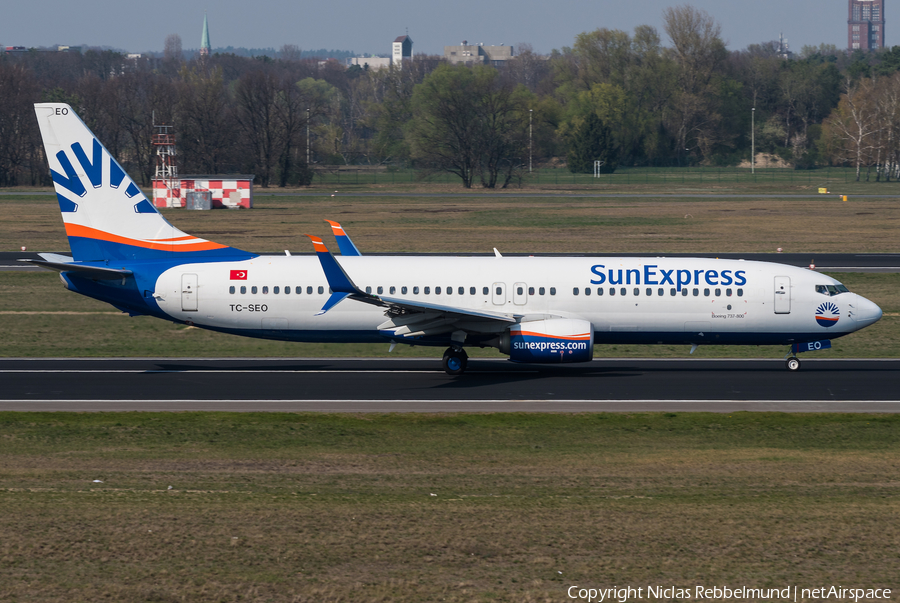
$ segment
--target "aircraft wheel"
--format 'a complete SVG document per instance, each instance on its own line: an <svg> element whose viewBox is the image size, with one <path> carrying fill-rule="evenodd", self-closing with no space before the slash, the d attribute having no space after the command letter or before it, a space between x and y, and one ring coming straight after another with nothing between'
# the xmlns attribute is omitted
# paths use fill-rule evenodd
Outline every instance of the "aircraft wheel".
<svg viewBox="0 0 900 603"><path fill-rule="evenodd" d="M790 371L794 372L799 370L800 366L800 360L796 357L791 357L786 360L786 368Z"/></svg>
<svg viewBox="0 0 900 603"><path fill-rule="evenodd" d="M444 353L442 365L444 370L448 375L455 376L462 375L467 366L467 355L464 350L457 350L450 348Z"/></svg>

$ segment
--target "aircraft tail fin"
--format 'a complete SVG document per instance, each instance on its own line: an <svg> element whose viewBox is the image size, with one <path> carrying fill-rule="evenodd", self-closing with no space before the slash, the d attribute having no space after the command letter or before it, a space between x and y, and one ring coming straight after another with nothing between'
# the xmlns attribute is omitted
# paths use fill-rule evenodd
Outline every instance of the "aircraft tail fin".
<svg viewBox="0 0 900 603"><path fill-rule="evenodd" d="M74 260L79 262L113 260L143 260L203 257L248 257L247 252L186 234L169 223L158 211L69 105L61 103L37 103L35 109L54 185Z"/></svg>

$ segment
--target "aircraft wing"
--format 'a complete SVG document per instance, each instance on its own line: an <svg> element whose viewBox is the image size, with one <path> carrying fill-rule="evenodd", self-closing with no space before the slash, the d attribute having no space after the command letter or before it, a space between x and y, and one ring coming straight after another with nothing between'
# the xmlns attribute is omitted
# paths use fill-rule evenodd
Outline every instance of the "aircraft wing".
<svg viewBox="0 0 900 603"><path fill-rule="evenodd" d="M385 314L388 320L377 328L399 337L409 337L442 333L457 330L484 332L495 332L503 329L509 324L518 322L523 315L485 310L478 310L376 295L366 293L357 287L318 237L307 235L312 241L332 292L331 296L317 315L323 314L347 298L385 308Z"/></svg>
<svg viewBox="0 0 900 603"><path fill-rule="evenodd" d="M132 270L121 269L117 269L75 262L72 257L55 254L45 253L40 254L42 259L23 259L19 261L38 265L42 267L62 272L76 272L89 277L101 280L117 280L132 274Z"/></svg>

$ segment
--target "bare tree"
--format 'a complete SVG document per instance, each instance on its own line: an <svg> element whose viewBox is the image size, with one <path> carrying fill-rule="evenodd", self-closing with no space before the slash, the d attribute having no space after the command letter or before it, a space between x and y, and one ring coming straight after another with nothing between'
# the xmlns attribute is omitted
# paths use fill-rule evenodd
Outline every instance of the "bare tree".
<svg viewBox="0 0 900 603"><path fill-rule="evenodd" d="M166 37L164 47L164 60L168 62L174 62L179 63L183 60L182 40L178 34L171 34Z"/></svg>
<svg viewBox="0 0 900 603"><path fill-rule="evenodd" d="M667 8L663 13L664 27L672 42L671 55L678 67L679 94L673 99L677 117L675 126L677 150L679 155L695 146L700 147L704 154L708 154L711 147L720 140L722 130L719 126L721 121L715 102L717 96L711 88L712 78L728 54L721 36L721 27L707 12L688 5Z"/></svg>
<svg viewBox="0 0 900 603"><path fill-rule="evenodd" d="M879 128L874 104L872 80L866 79L854 82L848 78L845 83L845 91L836 109L824 124L828 132L837 142L837 151L842 159L854 164L856 172L856 181L860 180L861 168L868 158L874 146L876 133Z"/></svg>

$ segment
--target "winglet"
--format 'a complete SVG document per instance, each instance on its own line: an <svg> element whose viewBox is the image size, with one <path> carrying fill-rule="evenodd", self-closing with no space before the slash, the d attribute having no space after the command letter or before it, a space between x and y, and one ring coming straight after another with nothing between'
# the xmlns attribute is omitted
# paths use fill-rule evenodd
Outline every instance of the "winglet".
<svg viewBox="0 0 900 603"><path fill-rule="evenodd" d="M343 256L360 256L362 255L339 223L331 220L324 220L331 225L333 233L339 246L340 251Z"/></svg>
<svg viewBox="0 0 900 603"><path fill-rule="evenodd" d="M316 315L322 315L350 295L366 296L356 286L335 259L324 244L321 238L306 234L312 243L319 259L329 285L333 293L322 308Z"/></svg>

